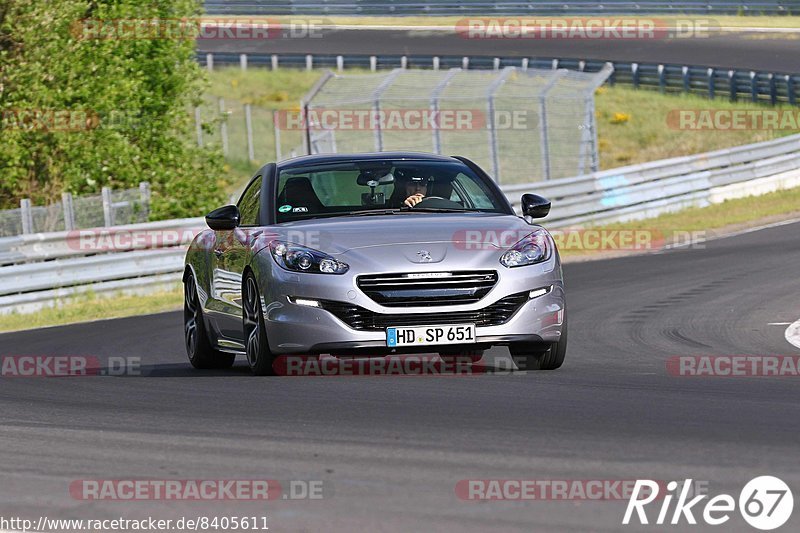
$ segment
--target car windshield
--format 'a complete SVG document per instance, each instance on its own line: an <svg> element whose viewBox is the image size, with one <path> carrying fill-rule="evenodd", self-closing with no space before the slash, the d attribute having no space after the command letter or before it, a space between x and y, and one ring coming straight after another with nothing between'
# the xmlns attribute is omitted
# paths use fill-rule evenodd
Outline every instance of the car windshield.
<svg viewBox="0 0 800 533"><path fill-rule="evenodd" d="M467 166L459 162L439 161L379 160L321 164L281 169L278 180L276 209L278 223L301 219L338 216L359 216L401 213L490 212L506 213L506 209L493 190ZM417 195L416 202L408 202L409 197Z"/></svg>

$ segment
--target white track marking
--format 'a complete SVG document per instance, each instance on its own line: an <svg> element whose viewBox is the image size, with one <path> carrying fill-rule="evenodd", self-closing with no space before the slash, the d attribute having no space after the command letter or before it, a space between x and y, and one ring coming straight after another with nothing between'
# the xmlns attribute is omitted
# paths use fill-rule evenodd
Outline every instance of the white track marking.
<svg viewBox="0 0 800 533"><path fill-rule="evenodd" d="M772 323L768 323L768 325L777 326L787 326L793 324L789 322L774 322Z"/></svg>
<svg viewBox="0 0 800 533"><path fill-rule="evenodd" d="M785 336L786 340L791 344L796 347L800 349L800 320L793 323L786 329Z"/></svg>

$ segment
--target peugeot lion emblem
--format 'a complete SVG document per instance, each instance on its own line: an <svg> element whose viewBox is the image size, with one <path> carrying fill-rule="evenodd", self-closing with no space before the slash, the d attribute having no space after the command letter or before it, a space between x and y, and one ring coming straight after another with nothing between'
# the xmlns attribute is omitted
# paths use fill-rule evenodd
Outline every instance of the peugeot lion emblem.
<svg viewBox="0 0 800 533"><path fill-rule="evenodd" d="M426 250L419 250L417 253L420 259L420 262L430 262L432 259L430 252Z"/></svg>

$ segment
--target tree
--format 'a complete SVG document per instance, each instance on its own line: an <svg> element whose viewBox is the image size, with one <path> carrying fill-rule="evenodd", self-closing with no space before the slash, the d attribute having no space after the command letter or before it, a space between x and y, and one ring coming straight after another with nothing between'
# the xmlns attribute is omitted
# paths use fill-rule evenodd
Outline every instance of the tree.
<svg viewBox="0 0 800 533"><path fill-rule="evenodd" d="M205 86L204 76L195 59L195 42L190 28L200 12L195 0L120 0L110 1L62 0L48 3L36 0L0 0L0 189L0 208L16 207L20 197L30 197L36 202L54 201L63 190L78 194L96 193L103 185L118 188L136 187L140 181L150 181L153 193L152 218L196 215L218 204L223 199L222 160L220 153L192 146L188 133L191 129L190 109L199 103ZM178 18L188 21L177 25L184 31L160 31Z"/></svg>

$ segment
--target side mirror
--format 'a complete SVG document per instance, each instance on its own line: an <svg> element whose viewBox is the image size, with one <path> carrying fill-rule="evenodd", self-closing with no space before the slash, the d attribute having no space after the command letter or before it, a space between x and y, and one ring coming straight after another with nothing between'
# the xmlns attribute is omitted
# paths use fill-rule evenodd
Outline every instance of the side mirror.
<svg viewBox="0 0 800 533"><path fill-rule="evenodd" d="M237 206L233 205L228 205L217 209L206 215L205 219L208 226L215 231L231 230L239 226L240 221L240 214Z"/></svg>
<svg viewBox="0 0 800 533"><path fill-rule="evenodd" d="M551 206L551 202L545 198L538 195L528 193L521 196L521 208L524 215L533 218L544 218L549 214Z"/></svg>

